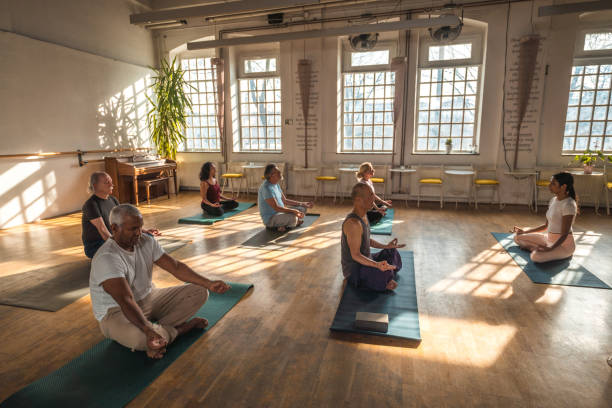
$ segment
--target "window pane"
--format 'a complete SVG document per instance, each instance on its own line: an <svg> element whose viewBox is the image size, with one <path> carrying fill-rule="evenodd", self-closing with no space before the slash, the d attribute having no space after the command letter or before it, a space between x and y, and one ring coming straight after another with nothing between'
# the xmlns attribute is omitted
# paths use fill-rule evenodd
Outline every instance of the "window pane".
<svg viewBox="0 0 612 408"><path fill-rule="evenodd" d="M276 72L276 58L261 58L259 59L248 59L244 60L244 72L247 74L251 73L255 73Z"/></svg>
<svg viewBox="0 0 612 408"><path fill-rule="evenodd" d="M351 137L351 143L341 142L342 151L391 151L393 142L393 100L395 76L386 71L376 71L378 72L354 73L345 73L342 83L344 88L343 95L343 127L342 138ZM361 84L363 86L347 86L346 83ZM348 126L352 126L349 134ZM349 81L347 77L353 78ZM352 98L347 98L348 94ZM346 91L350 88L351 92ZM423 91L427 92L424 87Z"/></svg>
<svg viewBox="0 0 612 408"><path fill-rule="evenodd" d="M588 34L585 36L584 51L599 50L605 50L612 49L612 32L604 32L600 33L596 33Z"/></svg>
<svg viewBox="0 0 612 408"><path fill-rule="evenodd" d="M462 67L449 67L434 70L422 70L416 78L425 79L429 78L433 80L434 72L439 72L430 88L430 96L426 97L421 93L417 114L418 121L416 131L416 141L415 145L417 151L441 151L445 145L445 139L451 137L454 151L471 151L476 131L476 101L478 96L479 68L474 66ZM431 84L420 82L419 90L423 89ZM423 71L428 71L430 74L423 74ZM442 92L434 91L435 87Z"/></svg>
<svg viewBox="0 0 612 408"><path fill-rule="evenodd" d="M447 45L433 46L429 46L429 61L457 60L462 59L467 59L471 58L472 54L472 46L471 42L466 44L457 44Z"/></svg>
<svg viewBox="0 0 612 408"><path fill-rule="evenodd" d="M240 94L247 94L247 98L241 96L240 101L241 130L240 134L241 140L240 146L242 151L278 151L282 149L280 137L281 125L281 105L276 97L280 95L280 77L267 77L265 78L258 78L240 79L238 82ZM349 122L353 119L345 117L344 120ZM268 67L272 67L267 58Z"/></svg>
<svg viewBox="0 0 612 408"><path fill-rule="evenodd" d="M184 77L187 82L185 91L192 103L192 110L186 114L186 130L185 135L187 139L183 147L187 150L210 151L219 151L220 142L218 138L216 112L217 107L216 102L216 69L213 65L210 58L189 58L181 60L181 66L185 72Z"/></svg>
<svg viewBox="0 0 612 408"><path fill-rule="evenodd" d="M355 67L359 66L378 65L383 65L389 64L389 50L377 50L379 51L356 52L351 52L351 66Z"/></svg>

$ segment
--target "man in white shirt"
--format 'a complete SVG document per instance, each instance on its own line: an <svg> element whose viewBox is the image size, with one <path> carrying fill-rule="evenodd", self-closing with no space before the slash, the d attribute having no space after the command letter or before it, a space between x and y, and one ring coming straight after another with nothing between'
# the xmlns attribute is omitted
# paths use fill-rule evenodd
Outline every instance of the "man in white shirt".
<svg viewBox="0 0 612 408"><path fill-rule="evenodd" d="M157 359L162 358L168 345L178 336L196 328L206 328L208 321L202 318L191 318L208 299L208 290L218 293L225 293L231 287L220 280L212 281L198 274L186 265L165 253L154 237L148 234L142 234L143 218L138 209L130 204L123 204L113 208L110 215L112 237L105 242L96 253L93 259L90 277L90 289L94 315L99 322L101 330L104 335L133 350L145 350L149 357ZM153 262L180 280L190 284L160 289L154 287L152 280Z"/></svg>

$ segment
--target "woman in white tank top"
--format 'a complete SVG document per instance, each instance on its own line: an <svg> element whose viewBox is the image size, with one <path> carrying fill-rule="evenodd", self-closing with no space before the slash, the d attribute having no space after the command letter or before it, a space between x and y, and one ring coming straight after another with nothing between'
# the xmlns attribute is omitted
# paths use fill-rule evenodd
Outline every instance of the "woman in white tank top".
<svg viewBox="0 0 612 408"><path fill-rule="evenodd" d="M572 226L577 213L577 207L573 176L567 172L561 172L553 176L549 185L549 189L554 196L550 201L548 210L546 214L546 223L537 227L524 230L515 226L513 230L515 234L514 240L521 248L531 251L531 260L535 262L545 262L571 257L575 250L575 244L572 232ZM546 230L546 233L540 232Z"/></svg>

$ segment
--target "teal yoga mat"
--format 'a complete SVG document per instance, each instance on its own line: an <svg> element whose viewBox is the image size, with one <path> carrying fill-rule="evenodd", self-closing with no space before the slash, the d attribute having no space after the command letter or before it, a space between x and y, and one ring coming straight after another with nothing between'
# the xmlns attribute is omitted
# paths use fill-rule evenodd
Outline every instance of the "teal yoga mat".
<svg viewBox="0 0 612 408"><path fill-rule="evenodd" d="M413 251L399 251L402 259L402 267L398 275L398 287L393 291L379 292L361 289L357 289L347 282L339 305L330 330L335 331L360 333L421 341L418 311L414 267ZM358 329L354 327L355 316L357 312L383 313L388 314L389 322L387 333Z"/></svg>
<svg viewBox="0 0 612 408"><path fill-rule="evenodd" d="M98 407L102 408L121 407L126 405L154 380L188 348L227 313L245 294L253 285L249 284L231 283L232 288L224 294L210 293L209 299L195 315L208 319L209 325L206 330L194 330L178 338L169 346L164 357L159 360L149 359L144 352L133 352L113 341L107 339L99 343L56 371L36 381L17 392L0 404L0 408L27 407Z"/></svg>
<svg viewBox="0 0 612 408"><path fill-rule="evenodd" d="M394 209L390 208L386 210L386 214L379 222L374 225L370 225L370 230L371 234L384 235L392 235L392 224L394 216Z"/></svg>
<svg viewBox="0 0 612 408"><path fill-rule="evenodd" d="M240 202L237 208L230 210L226 211L223 216L217 217L213 216L209 216L201 212L195 215L190 217L180 218L177 223L186 224L192 224L211 225L217 221L221 221L229 217L231 217L239 213L256 205L255 203L245 202Z"/></svg>
<svg viewBox="0 0 612 408"><path fill-rule="evenodd" d="M548 284L611 289L611 287L590 272L573 258L543 263L535 263L531 261L529 252L521 249L513 240L513 234L509 233L499 233L491 232L494 237L504 248L513 259L523 270L534 283Z"/></svg>

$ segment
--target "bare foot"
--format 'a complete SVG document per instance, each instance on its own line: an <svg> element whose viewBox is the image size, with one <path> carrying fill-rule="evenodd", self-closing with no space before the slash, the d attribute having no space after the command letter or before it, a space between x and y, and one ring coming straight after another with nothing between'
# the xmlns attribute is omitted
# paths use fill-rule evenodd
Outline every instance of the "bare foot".
<svg viewBox="0 0 612 408"><path fill-rule="evenodd" d="M158 335L156 336L152 336L147 339L147 348L146 352L147 356L151 358L158 359L162 358L166 350L167 341Z"/></svg>
<svg viewBox="0 0 612 408"><path fill-rule="evenodd" d="M208 323L207 319L201 318L196 317L176 327L178 332L178 336L184 334L196 328L203 329L207 327Z"/></svg>
<svg viewBox="0 0 612 408"><path fill-rule="evenodd" d="M279 227L277 229L278 232L283 232L287 231L287 228L283 226Z"/></svg>
<svg viewBox="0 0 612 408"><path fill-rule="evenodd" d="M390 280L386 286L386 289L389 290L393 290L397 288L398 284L395 280Z"/></svg>
<svg viewBox="0 0 612 408"><path fill-rule="evenodd" d="M304 221L305 220L302 219L298 220L298 221L296 225L296 227L298 227L302 224L303 224Z"/></svg>

